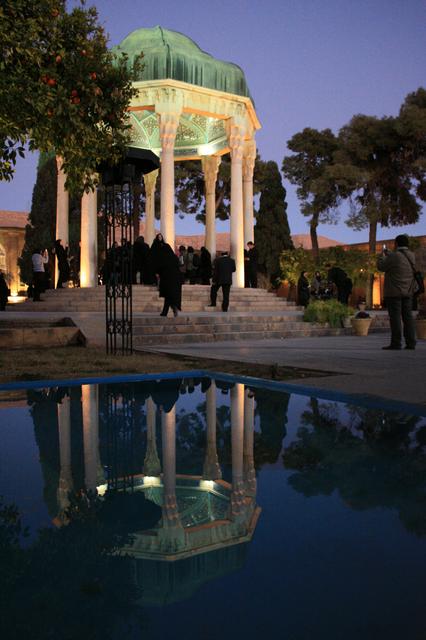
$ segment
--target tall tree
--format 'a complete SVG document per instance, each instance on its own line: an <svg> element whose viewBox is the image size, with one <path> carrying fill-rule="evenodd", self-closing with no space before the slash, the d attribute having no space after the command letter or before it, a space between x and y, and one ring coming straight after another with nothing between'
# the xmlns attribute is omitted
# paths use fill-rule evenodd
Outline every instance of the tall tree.
<svg viewBox="0 0 426 640"><path fill-rule="evenodd" d="M259 264L264 270L273 282L280 274L280 255L282 251L293 247L287 215L286 191L282 184L282 179L276 162L270 161L264 163L261 195L254 233L255 242L259 255Z"/></svg>
<svg viewBox="0 0 426 640"><path fill-rule="evenodd" d="M319 261L319 248L317 234L317 228L320 223L335 223L337 214L337 207L340 201L341 195L334 179L330 175L328 170L333 161L333 156L338 148L338 140L330 129L320 131L310 128L306 128L301 132L296 134L288 141L287 146L293 155L284 157L282 168L285 177L293 184L297 186L297 195L301 202L301 213L309 218L309 223L312 248L316 261Z"/></svg>
<svg viewBox="0 0 426 640"><path fill-rule="evenodd" d="M176 183L176 193L177 209L181 218L187 213L195 215L197 221L205 223L205 195L204 176L200 161L185 161L176 163L175 179ZM231 179L231 164L229 154L221 157L216 186L216 218L220 220L228 220L230 213ZM253 183L253 189L254 195L258 194L262 187L262 180L264 163L257 153L254 170Z"/></svg>
<svg viewBox="0 0 426 640"><path fill-rule="evenodd" d="M32 266L31 257L36 249L52 249L55 240L56 224L56 205L57 171L56 159L54 154L41 154L39 161L36 180L33 191L31 208L29 216L29 222L25 228L25 241L21 256L18 261L22 281L28 284L32 283ZM71 255L77 255L80 232L80 218L79 199L72 196L70 200L69 229L70 251ZM50 267L53 262L53 254L50 252Z"/></svg>
<svg viewBox="0 0 426 640"><path fill-rule="evenodd" d="M401 162L405 166L406 179L411 180L411 191L414 192L418 199L422 201L426 201L426 89L420 87L418 90L407 95L401 107L396 125L398 133L403 140L404 144L401 150Z"/></svg>
<svg viewBox="0 0 426 640"><path fill-rule="evenodd" d="M378 224L385 227L412 224L418 220L421 209L416 194L412 189L412 162L407 161L405 154L406 140L402 132L397 118L385 117L380 119L372 116L357 115L339 131L339 149L334 156L334 162L328 174L349 194L350 206L350 213L347 224L357 229L369 227L369 253L375 255ZM367 303L372 304L372 277L367 292Z"/></svg>
<svg viewBox="0 0 426 640"><path fill-rule="evenodd" d="M101 160L115 161L120 159L129 141L129 125L125 116L129 102L135 91L132 85L133 73L140 72L140 56L131 68L125 55L116 58L108 49L106 36L98 21L96 8L77 7L68 13L65 0L2 0L0 8L0 179L8 180L12 179L17 155L24 156L26 143L32 149L56 153L64 158L64 168L67 174L67 187L79 190L84 179L87 187L93 183L92 175Z"/></svg>

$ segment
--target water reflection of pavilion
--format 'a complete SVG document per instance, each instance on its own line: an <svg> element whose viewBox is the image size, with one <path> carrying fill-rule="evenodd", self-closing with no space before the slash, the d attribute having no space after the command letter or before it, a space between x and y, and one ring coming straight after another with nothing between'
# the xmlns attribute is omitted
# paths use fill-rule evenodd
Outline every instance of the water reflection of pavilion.
<svg viewBox="0 0 426 640"><path fill-rule="evenodd" d="M189 595L202 583L241 567L244 562L247 546L254 532L260 511L256 503L256 482L253 451L254 427L254 398L248 389L237 383L230 388L231 474L228 480L223 479L217 451L217 389L213 380L205 395L205 445L202 473L176 473L176 432L180 416L176 414L175 398L161 400L161 393L152 393L144 400L144 414L146 422L146 445L139 471L122 460L118 461L115 474L101 463L101 453L105 457L105 443L101 444L99 429L100 415L98 386L82 385L81 396L65 395L57 405L59 474L56 496L57 506L54 521L57 525L65 524L71 494L77 490L96 493L104 500L116 489L116 495L144 496L147 501L158 507L158 519L131 529L131 542L122 548L122 552L135 559L135 572L144 592L143 601L152 603L181 599ZM120 438L125 440L134 404L116 392L101 405L108 413L101 418L120 431ZM73 468L72 433L73 404L81 402L83 461L84 487L76 486L75 479L79 474ZM108 443L112 447L116 433Z"/></svg>

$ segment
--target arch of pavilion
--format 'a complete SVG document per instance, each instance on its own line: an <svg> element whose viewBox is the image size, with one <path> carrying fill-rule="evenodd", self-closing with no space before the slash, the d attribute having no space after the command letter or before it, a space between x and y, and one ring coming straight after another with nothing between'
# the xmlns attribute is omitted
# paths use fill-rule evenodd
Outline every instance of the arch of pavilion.
<svg viewBox="0 0 426 640"><path fill-rule="evenodd" d="M182 34L158 27L133 31L114 50L127 53L130 62L142 51L144 55L144 68L141 78L135 80L134 85L138 92L131 102L129 115L132 129L131 147L150 150L160 157L161 183L160 229L165 241L175 248L175 198L174 161L201 160L205 181L206 218L205 245L214 258L216 252L215 219L215 192L217 176L222 155L231 154L231 199L230 230L231 256L237 261L233 286L244 287L244 245L253 238L253 175L256 152L255 134L260 126L243 72L237 65L218 60L203 51L189 38ZM81 287L97 287L97 193L90 192L83 195L81 205L81 238L80 279ZM57 217L56 236L68 244L68 195L65 189L65 177L58 157ZM155 191L158 174L158 169L144 176L146 194L145 239L151 245L155 234Z"/></svg>

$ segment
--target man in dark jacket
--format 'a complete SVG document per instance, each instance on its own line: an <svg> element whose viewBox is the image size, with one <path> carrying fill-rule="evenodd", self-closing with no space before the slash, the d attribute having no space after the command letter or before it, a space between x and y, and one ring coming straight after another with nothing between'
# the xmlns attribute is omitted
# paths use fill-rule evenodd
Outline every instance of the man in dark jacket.
<svg viewBox="0 0 426 640"><path fill-rule="evenodd" d="M247 251L248 263L247 267L248 275L248 286L252 288L257 288L257 281L258 259L258 253L256 248L253 242L249 241L247 244L248 252Z"/></svg>
<svg viewBox="0 0 426 640"><path fill-rule="evenodd" d="M222 288L223 297L222 306L222 311L227 312L229 305L229 300L230 288L232 284L232 275L236 270L235 260L228 256L228 252L222 252L222 255L215 260L213 266L213 283L211 289L211 303L209 306L216 307L217 293L220 287Z"/></svg>
<svg viewBox="0 0 426 640"><path fill-rule="evenodd" d="M415 256L408 248L408 235L398 235L395 239L395 251L389 253L385 247L382 254L377 261L377 268L385 273L384 286L384 297L389 316L391 331L391 344L382 349L401 350L402 334L401 318L403 325L403 332L406 344L406 349L415 349L416 342L414 320L412 314L412 301L415 290L414 272L415 268Z"/></svg>

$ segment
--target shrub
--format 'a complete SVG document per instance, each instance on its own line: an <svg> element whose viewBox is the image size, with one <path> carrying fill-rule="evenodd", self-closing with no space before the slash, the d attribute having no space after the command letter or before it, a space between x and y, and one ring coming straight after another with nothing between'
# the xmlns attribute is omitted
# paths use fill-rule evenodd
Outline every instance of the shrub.
<svg viewBox="0 0 426 640"><path fill-rule="evenodd" d="M341 327L344 318L353 315L353 309L333 299L332 300L316 301L310 303L305 310L303 319L307 322L317 322L323 324L328 323L332 327Z"/></svg>

